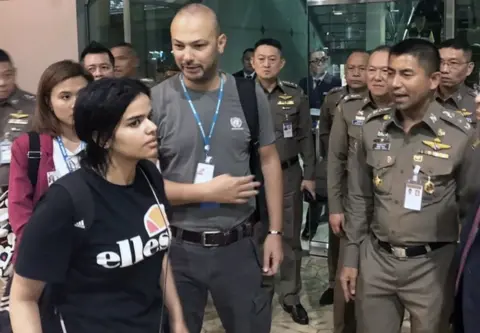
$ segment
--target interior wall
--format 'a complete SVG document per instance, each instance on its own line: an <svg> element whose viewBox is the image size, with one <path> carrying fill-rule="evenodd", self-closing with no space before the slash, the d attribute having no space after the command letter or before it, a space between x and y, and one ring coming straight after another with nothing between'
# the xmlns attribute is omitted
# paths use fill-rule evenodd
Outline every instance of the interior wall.
<svg viewBox="0 0 480 333"><path fill-rule="evenodd" d="M39 78L45 69L54 62L65 59L78 60L78 47L76 1L72 0L14 0L10 1L0 1L0 48L4 49L11 55L18 71L17 82L21 88L32 93L36 91Z"/></svg>

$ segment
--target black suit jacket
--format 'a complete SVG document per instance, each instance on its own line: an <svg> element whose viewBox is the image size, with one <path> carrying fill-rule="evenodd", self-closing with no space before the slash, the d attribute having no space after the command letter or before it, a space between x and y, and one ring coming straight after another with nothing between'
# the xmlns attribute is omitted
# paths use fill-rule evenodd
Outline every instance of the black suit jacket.
<svg viewBox="0 0 480 333"><path fill-rule="evenodd" d="M312 76L309 76L300 80L299 85L302 89L304 93L309 95L309 100L310 108L320 108L323 103L325 97L328 92L335 87L339 87L342 83L340 78L334 76L329 73L327 73L321 83L314 89L314 82Z"/></svg>
<svg viewBox="0 0 480 333"><path fill-rule="evenodd" d="M243 70L241 70L232 74L234 77L243 78L244 78L244 74ZM257 78L256 77L256 73L253 74L253 79Z"/></svg>

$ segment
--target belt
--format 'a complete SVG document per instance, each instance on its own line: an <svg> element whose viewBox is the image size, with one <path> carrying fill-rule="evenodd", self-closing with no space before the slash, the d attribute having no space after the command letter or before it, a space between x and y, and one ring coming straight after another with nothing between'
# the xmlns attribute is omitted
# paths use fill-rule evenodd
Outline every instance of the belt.
<svg viewBox="0 0 480 333"><path fill-rule="evenodd" d="M256 224L252 215L248 221L226 232L220 231L210 231L198 232L182 229L171 225L171 231L174 238L191 243L202 245L204 247L216 247L227 246L244 238L253 236L254 232L254 225Z"/></svg>
<svg viewBox="0 0 480 333"><path fill-rule="evenodd" d="M405 247L394 246L389 243L381 241L377 239L376 240L380 247L389 253L394 255L397 259L404 259L424 255L432 251L434 251L446 245L451 244L450 242L439 242L429 243L425 245Z"/></svg>
<svg viewBox="0 0 480 333"><path fill-rule="evenodd" d="M295 156L295 157L288 159L282 162L281 161L281 166L282 170L286 169L298 163L299 161L299 160L298 156Z"/></svg>

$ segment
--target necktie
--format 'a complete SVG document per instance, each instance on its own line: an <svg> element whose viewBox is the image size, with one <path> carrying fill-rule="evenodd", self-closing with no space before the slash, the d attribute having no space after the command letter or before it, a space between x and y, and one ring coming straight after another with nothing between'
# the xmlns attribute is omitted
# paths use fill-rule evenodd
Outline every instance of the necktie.
<svg viewBox="0 0 480 333"><path fill-rule="evenodd" d="M319 79L315 79L314 82L314 90L317 86L318 88L318 86L321 82L321 80Z"/></svg>

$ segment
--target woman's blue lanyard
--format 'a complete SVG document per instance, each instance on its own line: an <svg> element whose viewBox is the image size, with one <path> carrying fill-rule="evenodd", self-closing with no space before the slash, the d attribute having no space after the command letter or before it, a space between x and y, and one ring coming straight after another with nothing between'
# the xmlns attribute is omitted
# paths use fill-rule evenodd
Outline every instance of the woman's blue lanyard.
<svg viewBox="0 0 480 333"><path fill-rule="evenodd" d="M220 88L215 113L213 117L212 123L210 129L208 137L205 132L199 116L194 105L185 85L184 81L183 76L180 76L180 80L186 98L189 104L194 117L195 117L196 121L201 133L204 143L204 149L206 157L206 163L210 163L212 157L209 154L211 148L210 144L214 129L217 120L221 102L223 98L224 86L224 80L222 76L221 79Z"/></svg>
<svg viewBox="0 0 480 333"><path fill-rule="evenodd" d="M73 159L69 158L67 151L62 140L60 136L56 137L56 140L59 145L62 156L67 167L70 173L76 170L75 163L71 160ZM84 143L82 141L81 145L81 149L82 151L84 147Z"/></svg>

